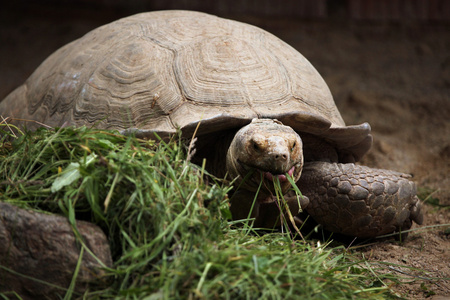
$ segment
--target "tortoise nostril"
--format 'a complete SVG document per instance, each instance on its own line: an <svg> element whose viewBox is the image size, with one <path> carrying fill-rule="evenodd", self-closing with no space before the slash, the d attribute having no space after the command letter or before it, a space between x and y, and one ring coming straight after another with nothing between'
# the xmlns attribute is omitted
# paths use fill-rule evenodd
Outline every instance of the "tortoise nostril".
<svg viewBox="0 0 450 300"><path fill-rule="evenodd" d="M274 158L277 160L283 160L283 161L287 160L287 155L285 154L275 154Z"/></svg>
<svg viewBox="0 0 450 300"><path fill-rule="evenodd" d="M259 151L260 149L260 148L256 142L253 142L253 148L255 151Z"/></svg>

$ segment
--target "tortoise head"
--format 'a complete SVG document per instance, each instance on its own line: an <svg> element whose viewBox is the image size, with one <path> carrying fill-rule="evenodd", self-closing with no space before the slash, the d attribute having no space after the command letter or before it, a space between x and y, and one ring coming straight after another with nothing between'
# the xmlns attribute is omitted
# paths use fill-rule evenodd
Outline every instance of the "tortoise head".
<svg viewBox="0 0 450 300"><path fill-rule="evenodd" d="M303 165L303 158L302 141L300 137L291 127L283 125L281 122L271 119L253 119L251 123L245 126L238 131L232 141L228 150L226 159L227 171L231 178L237 178L236 186L240 186L250 191L256 191L262 182L262 190L266 196L268 193L274 195L274 179L278 177L282 190L284 194L291 186L286 176L292 176L295 182L300 178Z"/></svg>

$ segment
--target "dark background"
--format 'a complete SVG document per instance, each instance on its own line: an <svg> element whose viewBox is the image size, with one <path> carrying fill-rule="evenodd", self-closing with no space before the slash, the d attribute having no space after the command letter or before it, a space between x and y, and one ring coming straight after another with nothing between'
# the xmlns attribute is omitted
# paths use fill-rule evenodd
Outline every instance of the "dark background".
<svg viewBox="0 0 450 300"><path fill-rule="evenodd" d="M413 174L421 193L432 193L427 202L437 202L440 206L450 204L450 0L217 0L213 1L193 0L42 0L36 1L12 0L0 5L0 100L24 81L45 58L60 47L99 26L139 12L167 9L186 9L203 11L256 25L278 36L302 53L317 69L325 79L347 124L357 124L368 121L373 128L374 146L361 163L374 167L392 169ZM429 270L428 277L450 277L450 240L442 229L414 235L401 247L390 244L379 244L368 250L365 257ZM425 225L450 224L449 210L426 204L425 208L426 218ZM427 295L419 282L399 287L408 298L423 298ZM440 295L450 295L450 283L445 280L438 285L433 285L428 288Z"/></svg>

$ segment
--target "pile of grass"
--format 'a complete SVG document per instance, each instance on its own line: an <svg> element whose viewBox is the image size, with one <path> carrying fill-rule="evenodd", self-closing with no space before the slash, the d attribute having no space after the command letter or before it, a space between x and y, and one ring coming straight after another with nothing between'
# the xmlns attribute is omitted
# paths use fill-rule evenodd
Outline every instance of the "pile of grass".
<svg viewBox="0 0 450 300"><path fill-rule="evenodd" d="M259 233L250 228L233 226L227 195L231 187L218 180L206 182L203 169L187 161L185 148L180 139L176 138L169 142L146 141L121 135L117 132L82 128L65 128L54 130L43 129L14 136L4 131L0 147L0 200L14 205L66 215L73 225L76 219L88 220L100 226L108 236L114 261L114 268L106 270L112 284L103 290L89 291L84 295L74 295L89 299L292 299L384 298L389 291L371 270L348 254L343 247L332 248L294 238L290 232Z"/></svg>

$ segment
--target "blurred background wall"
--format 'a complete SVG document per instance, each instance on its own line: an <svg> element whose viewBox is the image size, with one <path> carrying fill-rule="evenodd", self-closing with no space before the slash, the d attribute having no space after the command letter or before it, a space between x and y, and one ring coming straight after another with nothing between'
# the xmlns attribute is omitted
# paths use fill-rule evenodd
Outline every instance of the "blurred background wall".
<svg viewBox="0 0 450 300"><path fill-rule="evenodd" d="M266 16L300 17L305 18L325 18L339 11L344 16L352 19L365 20L401 20L405 19L426 21L430 20L437 21L450 20L450 1L446 0L217 0L213 1L197 0L38 0L14 0L3 4L4 9L15 7L21 9L43 7L70 7L76 9L95 9L120 10L124 12L133 13L144 11L168 9L185 9L202 11L220 15L241 15Z"/></svg>

